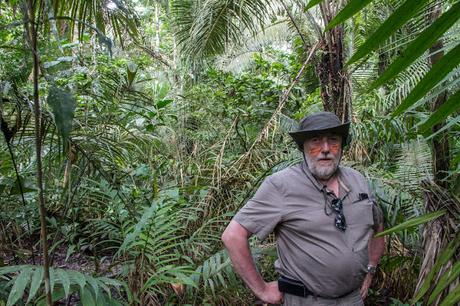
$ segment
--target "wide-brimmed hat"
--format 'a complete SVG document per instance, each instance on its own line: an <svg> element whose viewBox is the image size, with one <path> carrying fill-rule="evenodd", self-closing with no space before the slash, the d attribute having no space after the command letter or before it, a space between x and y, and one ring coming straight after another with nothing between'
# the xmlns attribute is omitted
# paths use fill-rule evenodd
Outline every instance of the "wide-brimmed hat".
<svg viewBox="0 0 460 306"><path fill-rule="evenodd" d="M307 116L302 119L299 123L299 128L295 131L289 132L290 135L297 144L300 150L303 150L303 145L306 139L311 138L320 134L326 133L330 133L337 134L342 136L342 147L349 143L350 138L349 133L350 122L344 123L342 124L340 120L334 113L328 112L319 112Z"/></svg>

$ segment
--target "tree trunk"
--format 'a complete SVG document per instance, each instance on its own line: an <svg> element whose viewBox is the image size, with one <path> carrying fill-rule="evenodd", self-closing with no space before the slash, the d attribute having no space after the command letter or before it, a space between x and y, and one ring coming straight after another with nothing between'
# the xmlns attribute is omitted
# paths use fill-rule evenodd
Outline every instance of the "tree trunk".
<svg viewBox="0 0 460 306"><path fill-rule="evenodd" d="M321 39L321 54L316 60L315 69L320 82L321 93L324 109L327 111L333 112L344 122L349 121L350 115L351 92L350 91L348 74L344 67L344 30L343 25L338 25L329 31L325 32ZM330 22L337 12L340 7L335 2L336 1L325 1L320 4L321 15L325 26Z"/></svg>
<svg viewBox="0 0 460 306"><path fill-rule="evenodd" d="M416 288L416 293L420 290L425 280L429 273L433 268L435 263L439 258L440 253L455 236L459 210L459 205L453 198L449 196L447 176L450 165L450 159L449 142L447 137L447 133L441 133L432 139L433 179L434 183L424 182L425 203L427 214L444 208L448 208L445 216L428 223L423 230L423 248L424 254ZM434 277L431 283L431 287L425 297L424 305L428 305L428 298L442 275L453 268L452 266L459 254L458 250L453 256ZM430 59L431 66L435 64L444 56L442 40L438 40L430 49ZM444 104L447 98L447 92L443 92L436 97L430 108L433 113ZM441 1L437 1L433 7L429 17L430 24L435 21L441 15L442 11ZM453 290L458 282L458 278L448 287L447 287L431 305L438 305L444 296ZM433 134L442 128L445 122L441 122L433 127Z"/></svg>
<svg viewBox="0 0 460 306"><path fill-rule="evenodd" d="M448 136L446 132L442 132L432 139L432 145L433 168L434 181L435 183L440 186L447 189L448 185L447 177L450 166L450 156ZM436 64L444 55L444 51L442 51L443 45L442 39L440 40L430 48L430 54L431 52L430 61L431 65ZM444 104L447 99L447 92L445 91L437 96L437 97L431 106L431 111L434 112L440 108ZM433 22L440 16L442 11L441 2L438 0L430 15L431 22ZM445 121L443 121L433 127L433 133L435 133L445 125Z"/></svg>
<svg viewBox="0 0 460 306"><path fill-rule="evenodd" d="M28 36L33 58L33 89L35 132L36 156L36 172L38 192L38 198L37 200L40 214L41 232L41 239L43 255L43 263L45 286L45 290L47 305L51 306L52 302L50 280L49 268L48 247L46 227L46 212L44 196L42 161L42 136L41 113L39 94L38 77L39 79L39 60L37 44L37 28L35 15L34 0L28 0L28 6L24 13L28 18L27 26Z"/></svg>
<svg viewBox="0 0 460 306"><path fill-rule="evenodd" d="M160 5L159 3L155 3L155 51L157 51L157 53L160 49L160 22L159 15Z"/></svg>

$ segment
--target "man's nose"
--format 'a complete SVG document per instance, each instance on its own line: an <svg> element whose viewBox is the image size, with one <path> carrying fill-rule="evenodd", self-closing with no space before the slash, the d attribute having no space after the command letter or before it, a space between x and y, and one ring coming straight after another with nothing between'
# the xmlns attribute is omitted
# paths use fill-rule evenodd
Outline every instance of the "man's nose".
<svg viewBox="0 0 460 306"><path fill-rule="evenodd" d="M321 147L323 153L328 153L330 152L330 148L328 140L326 139L327 140L323 140Z"/></svg>

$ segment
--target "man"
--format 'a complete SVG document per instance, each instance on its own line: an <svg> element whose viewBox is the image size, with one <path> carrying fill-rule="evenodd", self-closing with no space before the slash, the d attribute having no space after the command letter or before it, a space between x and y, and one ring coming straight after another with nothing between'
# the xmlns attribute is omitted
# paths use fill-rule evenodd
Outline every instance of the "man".
<svg viewBox="0 0 460 306"><path fill-rule="evenodd" d="M308 116L301 120L298 131L289 133L304 154L304 162L280 171L266 178L252 199L237 213L224 232L222 238L236 271L255 295L266 303L291 305L342 305L347 306L362 305L376 268L384 249L384 238L372 238L373 233L383 231L383 221L381 212L377 206L365 178L358 172L350 168L339 167L343 148L349 141L349 123L342 124L337 116L328 112L320 112ZM280 276L279 281L265 282L256 268L249 249L248 240L253 233L262 241L273 231L276 235L278 258L274 265Z"/></svg>

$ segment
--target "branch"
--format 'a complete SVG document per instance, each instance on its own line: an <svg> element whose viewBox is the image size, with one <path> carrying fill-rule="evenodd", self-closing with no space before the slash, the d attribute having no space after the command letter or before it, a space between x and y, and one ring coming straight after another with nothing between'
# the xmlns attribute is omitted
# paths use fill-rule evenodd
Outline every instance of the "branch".
<svg viewBox="0 0 460 306"><path fill-rule="evenodd" d="M164 57L163 55L158 52L140 44L135 44L145 52L155 59L156 59L162 63L162 64L171 69L173 69L172 65L169 60Z"/></svg>
<svg viewBox="0 0 460 306"><path fill-rule="evenodd" d="M295 20L284 1L280 0L281 3L285 9L288 16L291 21L296 29L296 30L302 41L305 49L308 49L308 46L304 37L302 33Z"/></svg>

